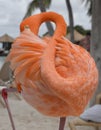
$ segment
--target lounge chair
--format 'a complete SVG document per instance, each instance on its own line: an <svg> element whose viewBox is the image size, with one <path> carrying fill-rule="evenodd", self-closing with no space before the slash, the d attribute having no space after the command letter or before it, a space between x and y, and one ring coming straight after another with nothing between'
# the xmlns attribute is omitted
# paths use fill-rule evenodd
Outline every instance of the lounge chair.
<svg viewBox="0 0 101 130"><path fill-rule="evenodd" d="M79 116L81 117L76 117L75 119L71 120L69 120L69 124L70 130L76 130L76 126L93 126L97 129L95 130L98 130L101 125L101 103L100 105L101 102L101 93L97 95L96 101L96 105L95 105L92 107L87 109L84 113ZM99 105L97 105L98 103Z"/></svg>

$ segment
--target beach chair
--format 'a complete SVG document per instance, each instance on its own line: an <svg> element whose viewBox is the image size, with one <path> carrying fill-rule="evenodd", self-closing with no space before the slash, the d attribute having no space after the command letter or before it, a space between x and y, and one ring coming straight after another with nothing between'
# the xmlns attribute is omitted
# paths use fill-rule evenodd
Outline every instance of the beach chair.
<svg viewBox="0 0 101 130"><path fill-rule="evenodd" d="M93 107L89 108L89 111L85 111L83 114L82 113L80 117L76 117L75 119L71 120L69 120L69 124L70 130L77 130L76 127L77 126L91 126L95 127L96 130L99 130L99 127L101 127L101 106L100 102L101 104L101 93L97 95L96 100L96 104L100 104L100 105L94 105ZM98 111L98 114L100 115L96 115L96 111ZM90 110L90 114L92 110L92 114L91 113L89 117L89 112ZM97 117L93 117L95 114L96 116ZM93 114L93 116L91 115Z"/></svg>
<svg viewBox="0 0 101 130"><path fill-rule="evenodd" d="M99 128L101 125L101 123L90 121L86 121L78 117L76 118L71 121L69 121L69 124L70 130L77 130L76 127L77 126L91 126L95 127L96 130L99 130Z"/></svg>

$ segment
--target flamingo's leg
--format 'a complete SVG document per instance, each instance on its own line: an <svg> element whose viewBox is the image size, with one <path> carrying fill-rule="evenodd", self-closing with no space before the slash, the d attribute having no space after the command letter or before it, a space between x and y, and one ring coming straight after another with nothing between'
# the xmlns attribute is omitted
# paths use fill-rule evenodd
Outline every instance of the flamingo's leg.
<svg viewBox="0 0 101 130"><path fill-rule="evenodd" d="M59 130L64 130L65 123L66 121L66 117L60 117Z"/></svg>
<svg viewBox="0 0 101 130"><path fill-rule="evenodd" d="M8 97L7 99L8 95L7 90L10 91L10 89L4 88L2 91L2 96L4 100L5 104L7 108L8 114L11 122L12 128L14 130L15 130L15 126L14 123L11 112L8 101Z"/></svg>

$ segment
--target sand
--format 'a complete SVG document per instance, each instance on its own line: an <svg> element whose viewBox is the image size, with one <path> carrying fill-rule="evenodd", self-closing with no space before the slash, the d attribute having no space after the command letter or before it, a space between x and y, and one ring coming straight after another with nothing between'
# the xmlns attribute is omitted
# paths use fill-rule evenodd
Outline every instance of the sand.
<svg viewBox="0 0 101 130"><path fill-rule="evenodd" d="M16 129L17 130L58 130L59 120L59 118L54 118L45 116L41 114L37 111L24 101L24 100L21 96L21 100L18 99L15 95L16 94L10 94L8 97L9 102L13 117ZM8 116L7 109L5 108L0 104L0 130L12 130L11 124ZM83 126L85 127L77 127L77 130L94 130L94 128L93 127L89 127ZM68 120L72 119L72 117L71 117L67 118L67 119L65 127L65 130L70 130L68 124Z"/></svg>

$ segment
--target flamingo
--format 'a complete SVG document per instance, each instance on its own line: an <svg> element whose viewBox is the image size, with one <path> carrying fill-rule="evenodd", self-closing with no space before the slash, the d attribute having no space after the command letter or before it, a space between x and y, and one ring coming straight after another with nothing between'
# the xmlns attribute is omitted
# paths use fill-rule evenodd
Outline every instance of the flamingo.
<svg viewBox="0 0 101 130"><path fill-rule="evenodd" d="M89 53L83 48L71 42L65 38L67 25L64 19L61 15L54 12L46 12L31 16L22 21L20 25L20 29L21 33L19 37L17 37L13 44L9 54L6 61L10 61L10 65L15 77L15 83L19 91L27 102L34 108L44 115L56 117L63 117L59 122L65 122L65 117L73 115L74 116L79 116L83 112L89 101L93 95L97 87L98 81L98 71L94 60ZM44 37L42 38L38 36L39 28L41 24L46 21L53 21L56 25L56 29L53 36L49 37ZM61 127L59 130L65 129L60 126Z"/></svg>

